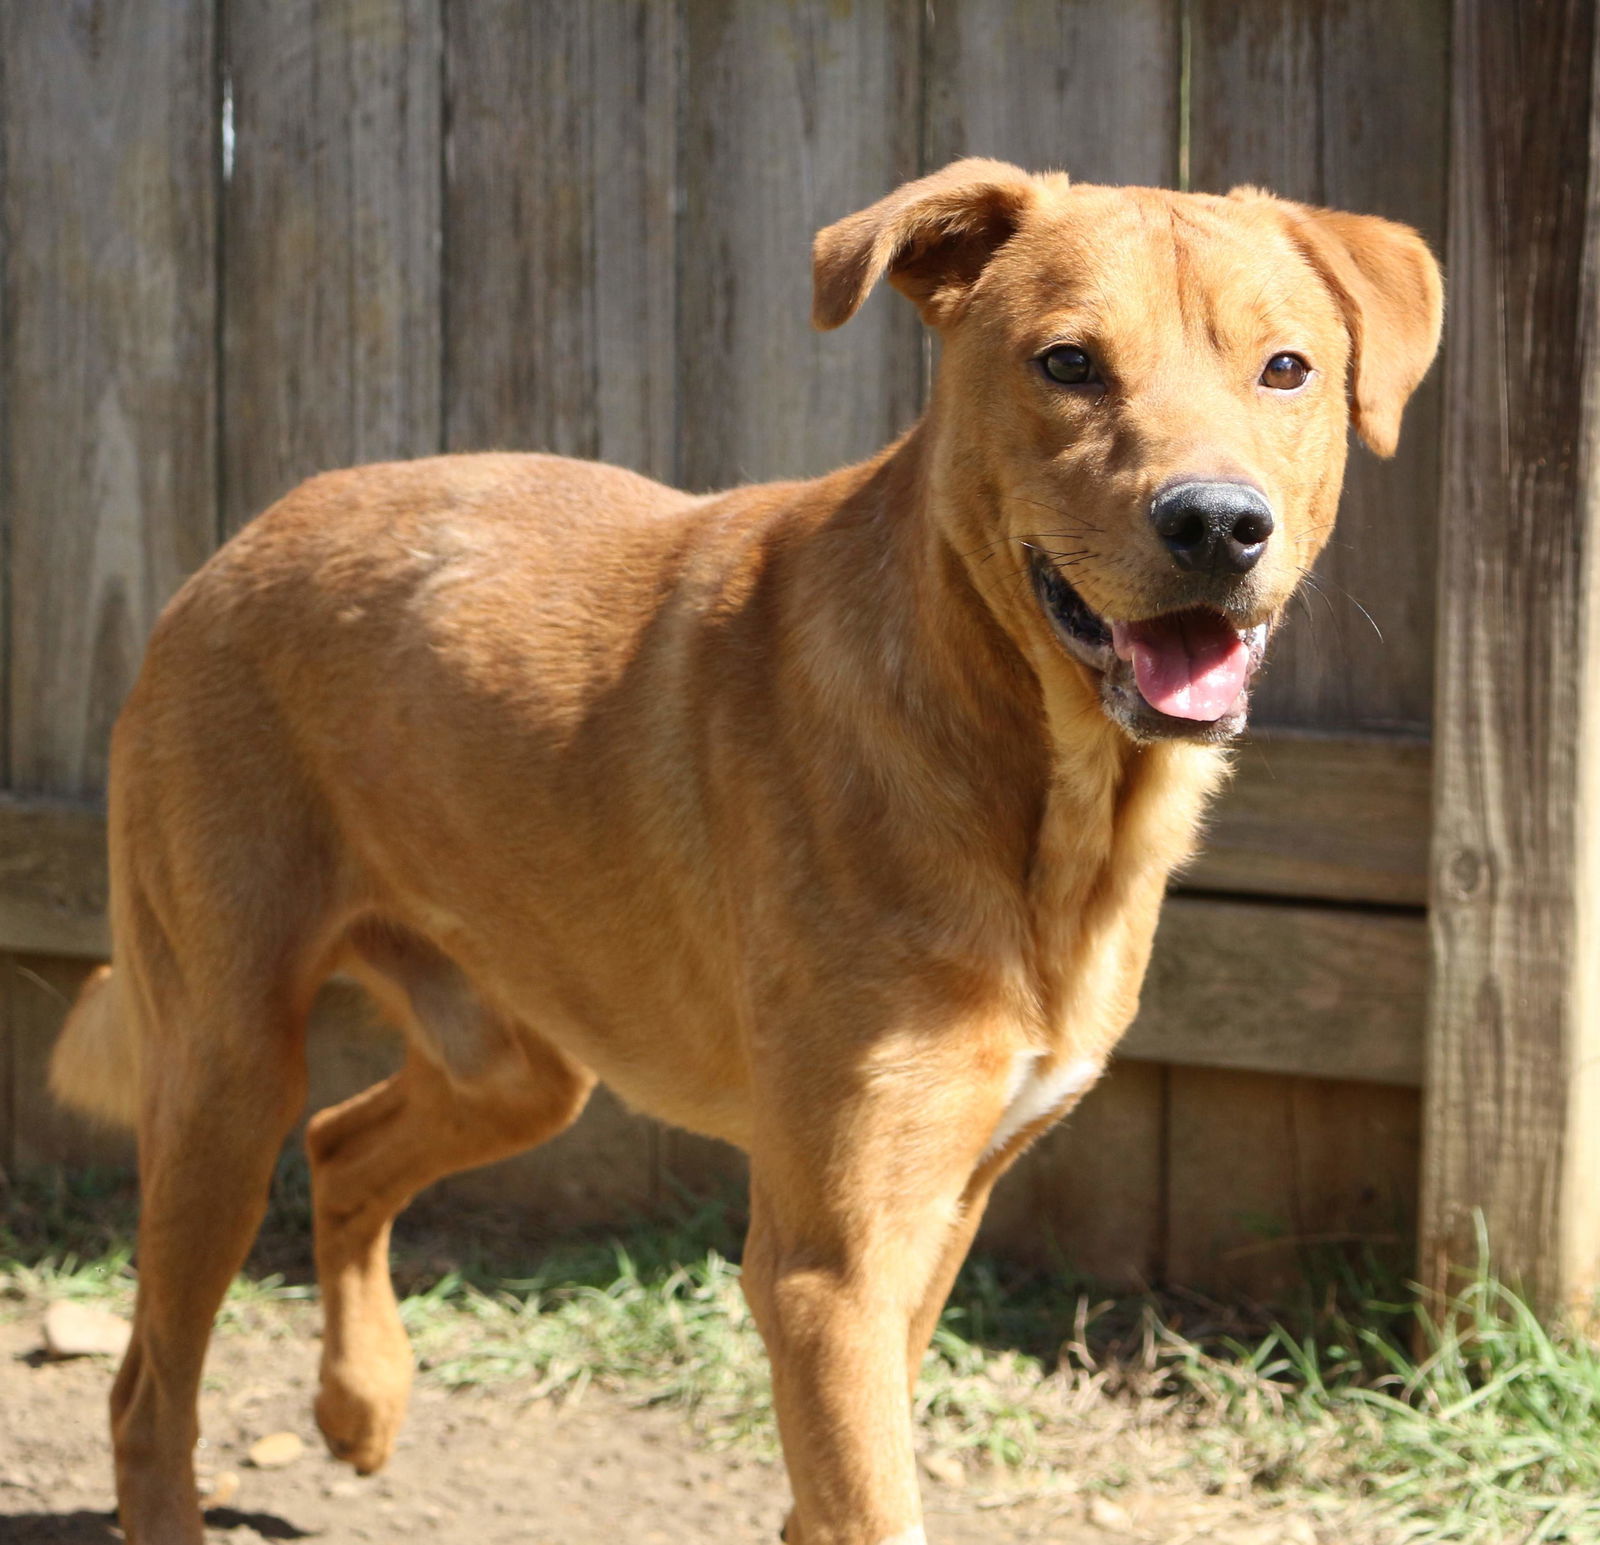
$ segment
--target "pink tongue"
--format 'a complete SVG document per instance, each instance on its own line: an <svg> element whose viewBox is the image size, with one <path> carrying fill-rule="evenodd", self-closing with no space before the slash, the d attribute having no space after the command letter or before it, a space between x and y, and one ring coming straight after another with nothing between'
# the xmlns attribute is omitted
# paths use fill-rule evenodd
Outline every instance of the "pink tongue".
<svg viewBox="0 0 1600 1545"><path fill-rule="evenodd" d="M1132 661L1139 691L1152 708L1172 717L1209 722L1222 718L1240 703L1249 669L1249 645L1222 617L1203 608L1139 623L1113 625L1113 646L1118 657Z"/></svg>

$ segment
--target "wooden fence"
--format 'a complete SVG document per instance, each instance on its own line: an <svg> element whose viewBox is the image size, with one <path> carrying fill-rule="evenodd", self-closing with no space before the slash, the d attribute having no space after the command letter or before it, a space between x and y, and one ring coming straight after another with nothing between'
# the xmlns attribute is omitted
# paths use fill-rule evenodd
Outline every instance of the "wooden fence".
<svg viewBox="0 0 1600 1545"><path fill-rule="evenodd" d="M19 1168L126 1152L48 1105L41 1070L68 995L105 942L101 794L108 731L160 605L221 539L309 472L365 460L499 445L600 456L694 488L817 471L876 449L917 413L929 361L910 306L880 294L839 334L809 331L808 243L815 229L958 153L985 153L1094 180L1224 189L1239 182L1411 221L1447 255L1453 306L1447 357L1415 402L1395 461L1353 456L1341 527L1305 613L1279 641L1236 781L1164 921L1142 1015L1110 1077L996 1199L990 1238L1116 1279L1277 1294L1319 1242L1417 1239L1430 1273L1469 1252L1472 1208L1485 1207L1496 1245L1547 1299L1588 1290L1600 1249L1597 865L1580 795L1596 806L1599 644L1589 620L1593 388L1593 13L1569 0L722 0L13 0L0 6L0 640L0 767L0 1161ZM520 1201L550 1224L597 1220L729 1173L730 1155L599 1103L577 1130L537 1154L454 1185ZM325 1099L373 1076L387 1054L354 997L335 993L319 1008L316 1090Z"/></svg>

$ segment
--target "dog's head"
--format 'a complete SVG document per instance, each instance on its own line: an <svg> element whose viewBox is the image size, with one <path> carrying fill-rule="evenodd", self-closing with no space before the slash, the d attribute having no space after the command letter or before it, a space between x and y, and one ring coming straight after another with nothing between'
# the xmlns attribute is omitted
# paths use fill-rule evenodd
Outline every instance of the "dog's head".
<svg viewBox="0 0 1600 1545"><path fill-rule="evenodd" d="M1108 716L1135 738L1227 739L1245 724L1251 678L1283 607L1327 540L1336 514L1349 425L1380 456L1393 453L1403 408L1437 350L1443 304L1438 266L1415 231L1382 219L1307 207L1246 188L1225 197L1069 184L1064 176L1034 177L1005 163L967 159L917 182L819 233L814 250L815 324L834 328L850 318L881 274L912 299L943 342L931 413L936 503L954 544L1009 631L1030 648L1071 659ZM1022 569L1027 585L995 586L985 576Z"/></svg>

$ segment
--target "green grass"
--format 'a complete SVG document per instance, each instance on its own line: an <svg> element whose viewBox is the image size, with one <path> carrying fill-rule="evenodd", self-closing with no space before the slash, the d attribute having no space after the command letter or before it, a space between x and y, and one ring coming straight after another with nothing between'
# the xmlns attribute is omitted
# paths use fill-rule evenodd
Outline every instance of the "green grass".
<svg viewBox="0 0 1600 1545"><path fill-rule="evenodd" d="M1600 1352L1576 1332L1546 1329L1485 1261L1447 1305L1430 1305L1368 1264L1337 1263L1316 1300L1279 1323L1254 1323L1192 1297L1098 1298L1064 1275L1032 1274L980 1259L965 1270L927 1356L916 1404L923 1446L988 1473L992 1484L1115 1492L1123 1488L1232 1495L1324 1520L1344 1541L1510 1543L1600 1541ZM707 1441L775 1447L766 1361L738 1285L738 1231L727 1207L705 1207L610 1240L561 1244L544 1252L535 1275L514 1276L516 1248L504 1233L480 1232L470 1258L439 1260L440 1235L397 1246L397 1276L419 1285L402 1306L426 1378L454 1387L509 1384L522 1396L578 1397L591 1384L685 1411ZM102 1298L125 1308L134 1284L126 1241L126 1196L92 1177L75 1191L8 1196L0 1225L0 1311L58 1296ZM289 1265L241 1277L224 1311L227 1325L272 1332L309 1293L301 1244L268 1243L263 1259ZM273 1222L299 1231L304 1212L303 1179L291 1168L283 1177Z"/></svg>

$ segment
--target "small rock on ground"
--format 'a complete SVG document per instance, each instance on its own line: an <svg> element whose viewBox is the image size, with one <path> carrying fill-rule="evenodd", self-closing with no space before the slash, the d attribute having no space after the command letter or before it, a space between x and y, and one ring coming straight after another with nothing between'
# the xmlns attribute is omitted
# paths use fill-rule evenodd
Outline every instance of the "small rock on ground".
<svg viewBox="0 0 1600 1545"><path fill-rule="evenodd" d="M959 1458L949 1453L933 1452L921 1456L921 1467L929 1477L951 1487L959 1488L965 1485L967 1478L965 1469Z"/></svg>
<svg viewBox="0 0 1600 1545"><path fill-rule="evenodd" d="M238 1496L241 1483L239 1475L228 1469L200 1482L200 1495L203 1508L225 1508L231 1506Z"/></svg>
<svg viewBox="0 0 1600 1545"><path fill-rule="evenodd" d="M1087 1512L1089 1522L1098 1528L1115 1533L1133 1534L1134 1523L1128 1511L1120 1505L1102 1496L1096 1495L1090 1499Z"/></svg>
<svg viewBox="0 0 1600 1545"><path fill-rule="evenodd" d="M251 1446L248 1456L251 1464L259 1469L268 1470L284 1468L298 1460L304 1452L305 1446L303 1440L294 1432L282 1431L261 1438Z"/></svg>
<svg viewBox="0 0 1600 1545"><path fill-rule="evenodd" d="M131 1328L127 1321L103 1309L64 1300L49 1304L44 1316L43 1334L46 1353L52 1358L61 1359L92 1355L121 1356L126 1350L131 1334Z"/></svg>

